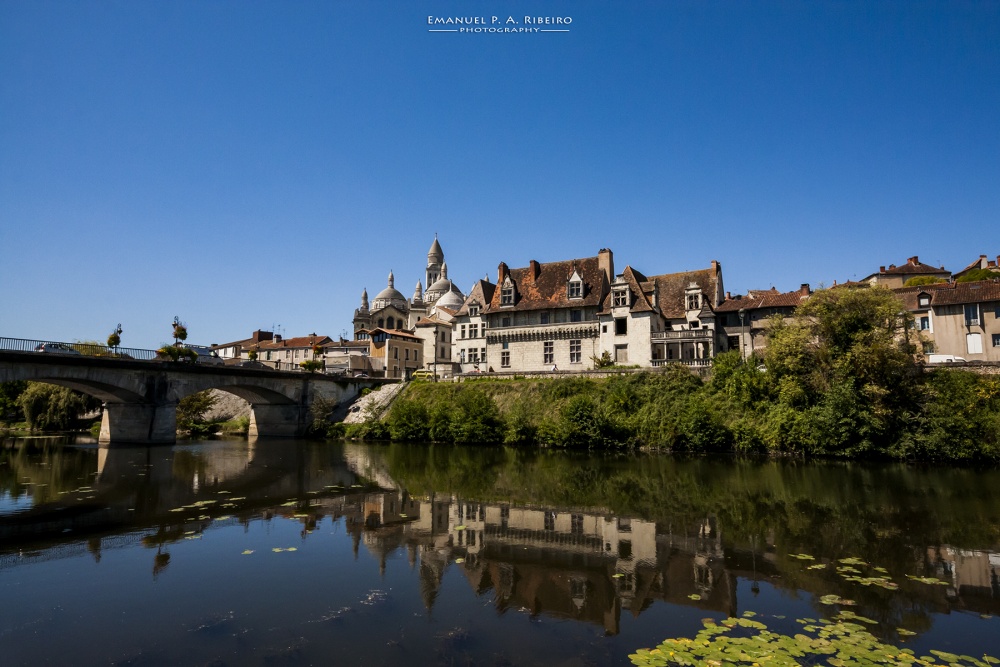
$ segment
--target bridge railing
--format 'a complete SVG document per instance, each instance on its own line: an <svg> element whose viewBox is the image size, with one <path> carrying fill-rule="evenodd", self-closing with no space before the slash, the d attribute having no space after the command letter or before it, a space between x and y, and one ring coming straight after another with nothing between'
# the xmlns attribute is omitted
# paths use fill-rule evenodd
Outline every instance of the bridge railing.
<svg viewBox="0 0 1000 667"><path fill-rule="evenodd" d="M46 352L59 353L58 346L66 349L65 354L71 354L78 353L82 355L109 358L141 360L155 360L157 355L155 350L119 347L114 349L105 345L86 343L71 343L52 341L0 337L0 350L22 352L30 352L39 351L40 346L49 346Z"/></svg>

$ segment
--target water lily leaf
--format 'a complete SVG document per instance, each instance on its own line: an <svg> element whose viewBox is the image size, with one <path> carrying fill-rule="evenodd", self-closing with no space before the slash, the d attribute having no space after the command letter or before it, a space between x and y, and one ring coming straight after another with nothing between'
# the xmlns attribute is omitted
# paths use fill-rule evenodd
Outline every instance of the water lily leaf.
<svg viewBox="0 0 1000 667"><path fill-rule="evenodd" d="M453 528L457 531L465 530L467 526L463 525L458 525Z"/></svg>
<svg viewBox="0 0 1000 667"><path fill-rule="evenodd" d="M692 594L688 596L689 599L697 601L702 599L701 595L697 594Z"/></svg>
<svg viewBox="0 0 1000 667"><path fill-rule="evenodd" d="M465 559L463 558L456 558L455 561L455 563L460 564L465 562Z"/></svg>

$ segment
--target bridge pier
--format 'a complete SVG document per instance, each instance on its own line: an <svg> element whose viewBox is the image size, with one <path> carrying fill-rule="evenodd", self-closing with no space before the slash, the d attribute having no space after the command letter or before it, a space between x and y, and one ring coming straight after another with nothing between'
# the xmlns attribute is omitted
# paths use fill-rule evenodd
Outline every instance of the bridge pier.
<svg viewBox="0 0 1000 667"><path fill-rule="evenodd" d="M307 415L308 409L298 404L252 404L251 409L248 436L257 436L294 437L303 435L308 424Z"/></svg>
<svg viewBox="0 0 1000 667"><path fill-rule="evenodd" d="M140 444L172 444L176 438L176 403L156 405L133 403L110 403L105 403L99 439L99 444L135 443Z"/></svg>

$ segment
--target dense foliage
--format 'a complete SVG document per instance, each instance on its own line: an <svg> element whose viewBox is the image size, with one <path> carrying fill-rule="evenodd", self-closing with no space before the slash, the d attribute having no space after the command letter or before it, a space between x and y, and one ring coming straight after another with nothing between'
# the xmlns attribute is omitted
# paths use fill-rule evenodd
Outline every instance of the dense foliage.
<svg viewBox="0 0 1000 667"><path fill-rule="evenodd" d="M1000 460L1000 379L958 370L923 372L913 359L917 338L907 315L891 292L880 288L842 289L819 291L790 318L769 321L766 357L743 360L736 351L716 356L712 378L706 383L681 366L670 366L659 372L623 374L602 379L576 377L547 380L479 380L462 383L414 383L394 404L384 422L355 428L348 435L409 441L526 444L572 448L654 447L687 452L725 451L857 458L868 457L932 460Z"/></svg>
<svg viewBox="0 0 1000 667"><path fill-rule="evenodd" d="M77 425L77 420L84 414L99 409L101 404L99 400L64 387L41 383L28 382L25 389L16 398L17 405L21 408L26 423L31 430L51 431L66 430Z"/></svg>

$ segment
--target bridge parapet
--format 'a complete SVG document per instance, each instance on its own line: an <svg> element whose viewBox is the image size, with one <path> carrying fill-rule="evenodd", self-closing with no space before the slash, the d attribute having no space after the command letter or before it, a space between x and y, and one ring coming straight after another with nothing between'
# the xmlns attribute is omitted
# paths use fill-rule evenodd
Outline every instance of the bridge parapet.
<svg viewBox="0 0 1000 667"><path fill-rule="evenodd" d="M99 398L105 403L100 439L101 444L132 443L158 444L175 442L176 436L176 405L184 396L214 388L232 393L248 401L251 407L251 435L270 436L299 436L304 434L311 418L310 407L317 398L336 403L354 400L362 388L396 382L392 380L333 377L317 374L225 366L211 366L180 362L159 362L76 355L0 351L0 381L29 380L65 386Z"/></svg>

